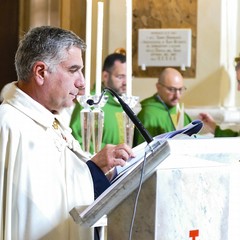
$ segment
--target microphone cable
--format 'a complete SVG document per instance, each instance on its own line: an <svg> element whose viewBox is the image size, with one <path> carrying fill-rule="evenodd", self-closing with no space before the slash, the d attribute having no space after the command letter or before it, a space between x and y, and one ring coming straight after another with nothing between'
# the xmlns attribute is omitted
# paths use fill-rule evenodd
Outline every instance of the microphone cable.
<svg viewBox="0 0 240 240"><path fill-rule="evenodd" d="M140 179L139 185L137 189L137 192L136 197L134 203L133 213L130 227L128 240L131 240L132 238L132 233L135 219L136 215L137 208L138 202L138 201L142 187L143 182L144 170L145 170L146 156L147 152L145 150L144 159L142 165Z"/></svg>

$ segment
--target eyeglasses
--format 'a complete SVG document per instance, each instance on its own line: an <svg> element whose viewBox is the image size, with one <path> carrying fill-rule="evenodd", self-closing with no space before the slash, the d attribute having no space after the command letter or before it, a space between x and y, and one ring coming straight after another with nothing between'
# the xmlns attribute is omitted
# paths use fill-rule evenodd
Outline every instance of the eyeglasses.
<svg viewBox="0 0 240 240"><path fill-rule="evenodd" d="M179 88L171 87L167 86L162 83L159 82L159 84L166 88L171 94L176 94L178 90L180 94L183 94L185 92L186 88L186 87Z"/></svg>

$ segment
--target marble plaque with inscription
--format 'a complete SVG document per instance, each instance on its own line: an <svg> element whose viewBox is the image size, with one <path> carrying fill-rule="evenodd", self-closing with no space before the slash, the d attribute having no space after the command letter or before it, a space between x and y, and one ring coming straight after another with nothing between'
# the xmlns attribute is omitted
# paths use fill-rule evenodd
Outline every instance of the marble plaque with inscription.
<svg viewBox="0 0 240 240"><path fill-rule="evenodd" d="M170 66L179 67L183 68L191 66L191 29L139 29L138 46L138 65L143 68L147 66Z"/></svg>
<svg viewBox="0 0 240 240"><path fill-rule="evenodd" d="M191 29L191 67L186 67L186 71L182 71L180 67L173 67L180 71L184 78L194 78L196 75L196 64L197 42L197 12L198 0L170 0L154 0L150 1L138 0L133 0L133 20L132 39L133 75L136 77L158 77L160 73L166 66L147 66L144 71L141 66L138 65L138 59L139 49L138 45L139 29Z"/></svg>

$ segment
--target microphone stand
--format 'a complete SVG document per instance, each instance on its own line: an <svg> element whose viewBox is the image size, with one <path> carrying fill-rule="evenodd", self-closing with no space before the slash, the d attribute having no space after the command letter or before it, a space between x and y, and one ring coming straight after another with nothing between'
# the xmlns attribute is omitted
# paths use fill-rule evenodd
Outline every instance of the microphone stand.
<svg viewBox="0 0 240 240"><path fill-rule="evenodd" d="M149 143L153 141L153 139L152 137L144 127L140 120L138 118L132 110L119 96L116 92L109 88L104 88L102 93L100 97L98 102L95 103L92 99L87 100L87 102L89 105L98 104L101 100L101 99L106 91L109 91L111 94L117 98L123 109L135 125L147 143Z"/></svg>

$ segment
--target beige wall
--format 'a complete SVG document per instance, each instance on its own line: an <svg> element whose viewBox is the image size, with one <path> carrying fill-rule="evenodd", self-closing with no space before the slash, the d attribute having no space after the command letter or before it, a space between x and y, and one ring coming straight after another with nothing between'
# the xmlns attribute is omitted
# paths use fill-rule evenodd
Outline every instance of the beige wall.
<svg viewBox="0 0 240 240"><path fill-rule="evenodd" d="M240 52L240 38L237 32L240 16L240 8L238 0L231 0L227 1L221 0L199 0L198 2L197 59L196 78L192 79L185 79L185 84L188 90L183 99L186 107L208 106L211 107L221 106L228 107L233 107L240 104L239 96L236 93L236 84L233 60ZM125 47L125 34L126 29L125 18L125 1L111 0L110 3L109 28L109 53L118 47ZM142 99L151 95L155 92L155 88L156 78L133 78L133 94L140 97Z"/></svg>
<svg viewBox="0 0 240 240"><path fill-rule="evenodd" d="M240 28L240 4L238 0L214 0L210 1L206 0L198 0L197 39L197 58L196 77L193 79L185 79L185 84L188 89L183 99L186 107L198 107L200 106L232 108L240 105L240 95L236 90L236 84L233 59L240 54L240 31L236 31ZM73 2L69 0L30 0L28 1L20 1L25 3L28 2L28 7L30 14L29 21L31 26L43 24L57 25L74 30L74 31L82 29L85 25L82 19L76 16L85 16L85 7L86 2L82 0L77 5ZM126 1L112 0L104 0L104 29L103 52L103 59L109 53L113 52L116 48L121 47L126 48L126 11ZM133 95L138 96L142 99L152 95L155 91L156 78L141 78L133 77ZM93 40L92 51L92 86L94 82L96 46L95 42L96 34L97 0L93 0L93 31L92 36ZM84 39L84 34L76 32Z"/></svg>

